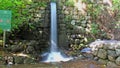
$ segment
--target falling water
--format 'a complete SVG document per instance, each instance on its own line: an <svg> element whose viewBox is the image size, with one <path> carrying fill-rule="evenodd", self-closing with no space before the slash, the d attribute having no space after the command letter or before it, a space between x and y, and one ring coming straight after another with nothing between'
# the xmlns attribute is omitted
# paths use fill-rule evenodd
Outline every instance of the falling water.
<svg viewBox="0 0 120 68"><path fill-rule="evenodd" d="M57 16L56 7L56 3L55 2L51 2L50 4L51 8L51 44L50 53L48 55L47 60L43 61L46 62L54 62L67 61L71 60L71 58L66 58L62 55L60 51L58 51L57 42Z"/></svg>
<svg viewBox="0 0 120 68"><path fill-rule="evenodd" d="M56 3L52 2L54 3L49 4L51 5L51 52L56 52L58 50L57 47L57 17L56 12L57 14L56 9Z"/></svg>

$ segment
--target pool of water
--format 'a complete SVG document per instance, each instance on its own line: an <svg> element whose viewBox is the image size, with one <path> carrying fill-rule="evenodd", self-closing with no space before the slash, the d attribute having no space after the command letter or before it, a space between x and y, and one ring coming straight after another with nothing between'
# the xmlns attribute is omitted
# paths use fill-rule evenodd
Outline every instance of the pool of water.
<svg viewBox="0 0 120 68"><path fill-rule="evenodd" d="M45 63L31 64L23 64L9 65L0 65L0 68L106 68L106 66L98 63L94 61L90 60L78 60L74 61L65 62L55 63Z"/></svg>
<svg viewBox="0 0 120 68"><path fill-rule="evenodd" d="M45 64L41 63L39 64L24 64L12 65L0 65L0 68L59 68L57 66L50 64Z"/></svg>

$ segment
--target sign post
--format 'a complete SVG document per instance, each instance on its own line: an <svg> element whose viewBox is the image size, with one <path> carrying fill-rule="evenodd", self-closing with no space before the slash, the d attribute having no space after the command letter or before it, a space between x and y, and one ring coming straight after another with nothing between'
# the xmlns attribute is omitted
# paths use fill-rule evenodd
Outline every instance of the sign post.
<svg viewBox="0 0 120 68"><path fill-rule="evenodd" d="M5 45L6 41L6 31L4 29L3 36L3 48L4 48L6 44Z"/></svg>
<svg viewBox="0 0 120 68"><path fill-rule="evenodd" d="M12 16L11 11L7 10L0 10L0 30L1 28L4 32L3 33L3 48L5 46L6 40L6 31L11 29L11 14Z"/></svg>

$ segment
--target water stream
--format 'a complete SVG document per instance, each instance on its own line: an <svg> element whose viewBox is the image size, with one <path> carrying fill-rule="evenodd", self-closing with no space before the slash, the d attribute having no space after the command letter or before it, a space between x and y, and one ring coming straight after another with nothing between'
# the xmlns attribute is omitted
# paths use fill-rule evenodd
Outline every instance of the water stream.
<svg viewBox="0 0 120 68"><path fill-rule="evenodd" d="M46 59L45 62L54 62L67 61L71 60L73 58L68 58L62 55L60 51L58 50L57 41L57 12L56 3L55 2L51 2L50 4L51 8L51 37L50 35L51 39L50 38L51 43L50 53L48 53L47 61Z"/></svg>

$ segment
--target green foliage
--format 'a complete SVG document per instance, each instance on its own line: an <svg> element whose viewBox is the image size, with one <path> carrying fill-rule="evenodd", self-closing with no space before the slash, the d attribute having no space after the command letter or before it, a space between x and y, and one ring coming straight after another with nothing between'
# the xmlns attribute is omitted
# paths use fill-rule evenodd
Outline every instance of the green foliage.
<svg viewBox="0 0 120 68"><path fill-rule="evenodd" d="M70 6L73 7L74 5L74 0L67 0L65 4L66 6Z"/></svg>
<svg viewBox="0 0 120 68"><path fill-rule="evenodd" d="M51 0L51 2L56 2L56 0Z"/></svg>
<svg viewBox="0 0 120 68"><path fill-rule="evenodd" d="M68 15L64 17L66 18L63 20L68 21L72 20L72 15Z"/></svg>
<svg viewBox="0 0 120 68"><path fill-rule="evenodd" d="M91 26L91 33L95 35L99 33L100 30L98 28L98 24L92 23Z"/></svg>
<svg viewBox="0 0 120 68"><path fill-rule="evenodd" d="M82 2L87 3L92 3L92 0L82 0Z"/></svg>
<svg viewBox="0 0 120 68"><path fill-rule="evenodd" d="M112 9L115 10L120 10L120 6L119 2L120 4L120 0L112 0L113 5Z"/></svg>
<svg viewBox="0 0 120 68"><path fill-rule="evenodd" d="M25 0L0 0L0 10L11 10L12 12L12 22L11 20L12 24L12 28L18 28L18 25L22 24L24 20L25 21L26 21L28 16L27 17L28 13L28 10L21 10L26 8L27 7L25 6L31 3L31 1Z"/></svg>
<svg viewBox="0 0 120 68"><path fill-rule="evenodd" d="M32 18L31 13L28 11L32 8L35 8L39 6L42 7L46 7L47 6L47 2L42 1L44 2L39 2L35 3L31 1L33 0L0 0L0 10L11 10L12 12L12 21L11 19L12 30L17 29L19 29L19 26L23 24L24 23L29 23L29 19ZM29 26L32 28L33 28L33 26ZM0 32L1 33L2 33L1 29Z"/></svg>
<svg viewBox="0 0 120 68"><path fill-rule="evenodd" d="M47 2L39 2L38 4L40 5L38 6L45 7L47 6Z"/></svg>
<svg viewBox="0 0 120 68"><path fill-rule="evenodd" d="M93 19L97 19L96 18L99 14L103 8L104 7L98 4L93 3L89 3L87 6L87 12L91 15Z"/></svg>

